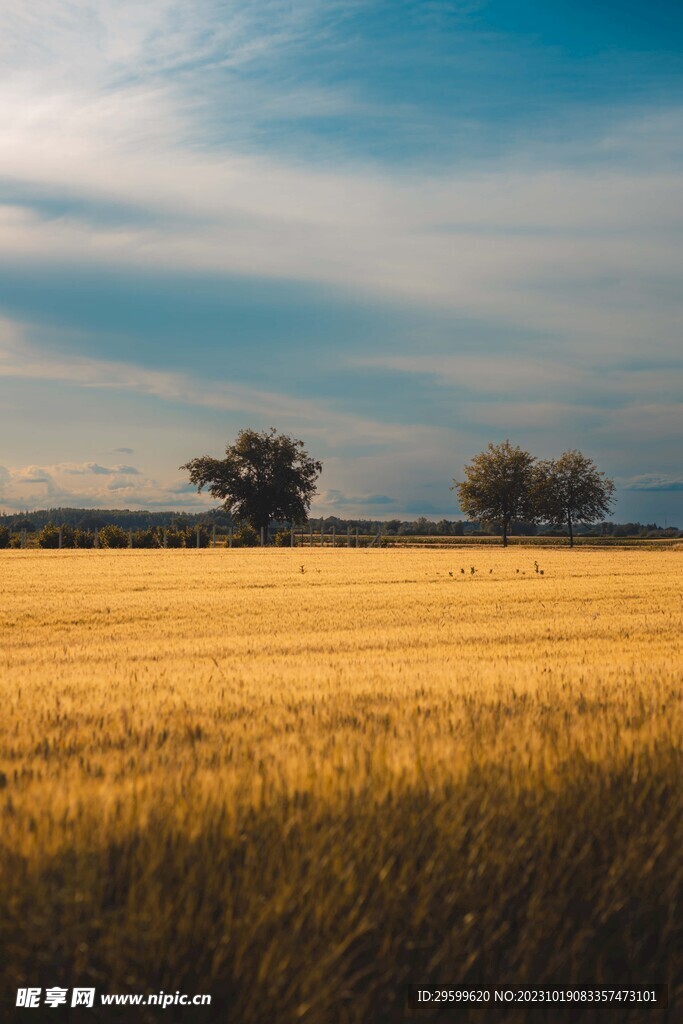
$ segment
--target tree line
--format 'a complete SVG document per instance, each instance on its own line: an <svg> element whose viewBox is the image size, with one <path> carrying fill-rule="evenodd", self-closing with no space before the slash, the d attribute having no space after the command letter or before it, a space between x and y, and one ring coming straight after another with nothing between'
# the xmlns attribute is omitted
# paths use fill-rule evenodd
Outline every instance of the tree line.
<svg viewBox="0 0 683 1024"><path fill-rule="evenodd" d="M82 549L105 548L111 549L134 548L203 548L211 546L214 528L206 524L199 524L194 527L156 527L127 530L114 523L106 524L98 530L75 528L68 523L57 524L48 522L36 532L35 541L38 547L43 549L74 548ZM233 547L253 547L259 545L259 536L251 526L246 523L232 532L231 543ZM21 533L11 533L8 527L0 525L0 549L22 548Z"/></svg>
<svg viewBox="0 0 683 1024"><path fill-rule="evenodd" d="M539 460L530 453L507 440L497 445L491 443L466 466L464 480L453 482L461 510L471 519L500 524L503 544L507 545L511 524L517 520L566 525L572 547L576 525L596 522L608 515L614 500L614 483L578 450L567 451L557 459ZM221 499L225 510L250 523L257 529L267 529L272 520L279 518L300 524L307 518L322 464L309 456L302 441L271 430L263 432L244 430L239 433L235 444L227 446L225 459L219 460L208 455L193 459L182 467L200 492L206 487L213 497Z"/></svg>
<svg viewBox="0 0 683 1024"><path fill-rule="evenodd" d="M195 546L199 526L200 546L208 544L209 529L219 524L237 528L235 544L250 545L273 524L282 528L307 523L323 464L309 455L304 442L271 429L267 431L240 430L234 443L227 445L224 460L204 454L181 466L199 492L205 489L223 504L210 512L197 514L83 510L58 510L70 515L62 517L61 546L93 547L97 536L99 547L125 547L130 543L130 531L135 527L133 545L146 547L165 546ZM457 493L459 505L469 522L443 520L436 525L423 518L409 524L394 519L384 525L387 533L461 535L479 532L499 533L505 546L515 524L534 534L539 523L565 530L573 546L575 532L602 522L602 532L625 535L622 529L604 522L614 503L614 482L598 469L594 462L577 450L566 450L559 458L542 460L507 440L499 444L491 443L465 465L463 480L454 480L451 489ZM59 547L59 531L46 511L16 518L5 526L6 516L0 520L0 547L19 546L10 530L33 529L33 516L43 525L38 543L44 547ZM378 524L374 521L328 517L327 523L358 527ZM658 527L635 524L637 534Z"/></svg>
<svg viewBox="0 0 683 1024"><path fill-rule="evenodd" d="M64 508L0 516L0 549L21 548L21 532L26 529L28 545L46 548L59 548L59 528L62 527L62 547L93 548L96 534L98 547L130 547L131 528L122 528L116 521L126 510L103 510L101 517L105 524L98 529L73 525L85 510ZM316 536L322 525L328 537L335 527L339 538L348 530L359 530L361 537L375 537L381 528L383 538L469 538L503 536L500 523L443 519L436 521L423 517L413 520L344 519L335 515L307 521ZM215 525L221 545L232 526L233 547L259 546L261 537L247 524L235 524L218 510L190 516L183 514L183 522L191 518L191 524L165 527L163 521L172 521L169 514L152 513L158 524L132 530L132 547L151 548L166 547L196 547L197 525L200 529L200 547L207 547ZM619 523L603 521L595 524L578 524L575 531L577 536L593 538L610 538L669 539L683 536L677 528L638 522ZM510 525L510 537L567 537L567 530L546 524L518 520ZM289 523L273 522L268 540L278 544L289 544Z"/></svg>

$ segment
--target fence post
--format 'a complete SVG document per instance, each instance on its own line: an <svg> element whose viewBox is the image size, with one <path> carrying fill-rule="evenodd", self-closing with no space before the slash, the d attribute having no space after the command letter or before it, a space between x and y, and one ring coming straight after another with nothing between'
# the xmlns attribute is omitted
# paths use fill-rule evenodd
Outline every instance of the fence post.
<svg viewBox="0 0 683 1024"><path fill-rule="evenodd" d="M324 545L324 519L321 519L320 536L320 546L323 547Z"/></svg>
<svg viewBox="0 0 683 1024"><path fill-rule="evenodd" d="M62 526L60 526L58 532L58 548L62 550L63 542L63 530Z"/></svg>
<svg viewBox="0 0 683 1024"><path fill-rule="evenodd" d="M233 548L233 528L231 525L229 528L229 548Z"/></svg>
<svg viewBox="0 0 683 1024"><path fill-rule="evenodd" d="M359 529L357 526L355 529L355 545L357 549L359 546Z"/></svg>
<svg viewBox="0 0 683 1024"><path fill-rule="evenodd" d="M131 527L129 530L128 545L128 547L132 549L133 547L133 532Z"/></svg>
<svg viewBox="0 0 683 1024"><path fill-rule="evenodd" d="M163 547L167 549L168 543L168 532L167 527L163 527Z"/></svg>
<svg viewBox="0 0 683 1024"><path fill-rule="evenodd" d="M309 526L309 546L312 547L313 545L313 528L312 521Z"/></svg>
<svg viewBox="0 0 683 1024"><path fill-rule="evenodd" d="M196 530L196 546L198 550L200 546L200 529L199 525L197 525Z"/></svg>
<svg viewBox="0 0 683 1024"><path fill-rule="evenodd" d="M263 548L264 544L264 528L265 527L261 526L260 531L260 544Z"/></svg>
<svg viewBox="0 0 683 1024"><path fill-rule="evenodd" d="M26 548L27 533L26 528L22 528L20 538L21 536L21 548L24 549Z"/></svg>
<svg viewBox="0 0 683 1024"><path fill-rule="evenodd" d="M293 547L295 546L295 528L293 522L291 525L291 535L290 542L291 540L290 546Z"/></svg>
<svg viewBox="0 0 683 1024"><path fill-rule="evenodd" d="M215 549L216 545L216 527L214 523L213 527L212 536L212 545Z"/></svg>
<svg viewBox="0 0 683 1024"><path fill-rule="evenodd" d="M347 528L347 548L351 548L351 528L349 525Z"/></svg>
<svg viewBox="0 0 683 1024"><path fill-rule="evenodd" d="M94 531L94 535L93 546L96 549L100 548L99 547L99 532L96 528Z"/></svg>
<svg viewBox="0 0 683 1024"><path fill-rule="evenodd" d="M336 544L336 525L332 525L332 547L335 548Z"/></svg>

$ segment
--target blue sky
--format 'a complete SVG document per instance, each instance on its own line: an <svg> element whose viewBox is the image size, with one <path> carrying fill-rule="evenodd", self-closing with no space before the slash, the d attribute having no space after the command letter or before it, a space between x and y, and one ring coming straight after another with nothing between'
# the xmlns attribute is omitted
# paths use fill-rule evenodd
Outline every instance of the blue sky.
<svg viewBox="0 0 683 1024"><path fill-rule="evenodd" d="M618 482L616 518L683 523L681 281L682 256L683 14L676 3L606 2L305 0L245 2L134 0L4 0L0 16L0 509L65 505L202 508L208 501L190 490L177 466L197 453L219 454L240 427L275 427L301 436L325 466L314 511L318 514L458 517L450 481L485 443L509 437L545 457L579 446Z"/></svg>

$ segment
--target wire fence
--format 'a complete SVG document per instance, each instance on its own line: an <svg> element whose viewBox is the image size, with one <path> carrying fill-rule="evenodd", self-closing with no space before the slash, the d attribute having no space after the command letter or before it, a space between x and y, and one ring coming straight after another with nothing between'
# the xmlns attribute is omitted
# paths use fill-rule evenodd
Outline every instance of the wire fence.
<svg viewBox="0 0 683 1024"><path fill-rule="evenodd" d="M67 526L56 527L50 524L50 532L21 530L8 536L0 547L17 549L120 548L226 548L267 547L364 549L391 548L448 549L500 545L501 537L494 535L438 536L387 533L381 525L370 531L356 527L343 527L318 521L299 525L274 524L259 531L214 525L201 524L180 531L172 527L158 527L147 530L117 529L112 533L108 526L100 530L74 530ZM683 549L683 543L678 537L638 538L578 535L574 539L574 545L584 547L646 547ZM565 536L531 535L508 537L508 544L512 546L566 547L569 541Z"/></svg>

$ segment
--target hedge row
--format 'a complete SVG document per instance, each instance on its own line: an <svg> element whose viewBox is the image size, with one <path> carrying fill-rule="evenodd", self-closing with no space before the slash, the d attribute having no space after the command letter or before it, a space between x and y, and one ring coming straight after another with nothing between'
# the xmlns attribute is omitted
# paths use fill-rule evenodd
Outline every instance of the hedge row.
<svg viewBox="0 0 683 1024"><path fill-rule="evenodd" d="M131 546L135 548L184 547L197 548L197 529L156 528L142 529L130 532L112 524L106 525L98 531L88 531L65 524L59 526L48 522L37 535L38 546L47 549L56 549L60 547L60 531L61 529L61 548L94 548L96 536L98 546L104 548L126 548ZM233 545L240 547L256 546L259 539L255 530L246 524L233 534ZM0 526L0 548L18 548L22 545L20 535L12 534L6 527ZM211 533L208 527L199 527L199 547L208 547L211 542Z"/></svg>

